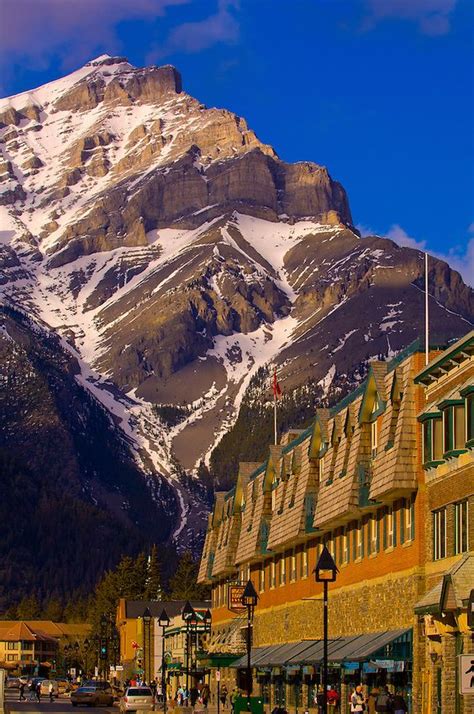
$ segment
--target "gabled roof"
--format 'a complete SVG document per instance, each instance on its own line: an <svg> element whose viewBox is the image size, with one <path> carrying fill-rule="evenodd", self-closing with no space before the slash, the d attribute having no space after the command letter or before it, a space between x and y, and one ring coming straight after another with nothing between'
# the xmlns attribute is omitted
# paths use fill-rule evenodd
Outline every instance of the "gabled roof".
<svg viewBox="0 0 474 714"><path fill-rule="evenodd" d="M466 606L474 581L474 555L467 553L453 566L447 572L440 581L417 602L414 608L417 614L430 613L439 613L444 611L461 610Z"/></svg>
<svg viewBox="0 0 474 714"><path fill-rule="evenodd" d="M125 600L125 615L127 619L137 619L143 616L144 611L148 607L152 617L159 617L163 609L165 609L169 617L174 617L181 612L186 602L185 600L165 601ZM191 600L190 603L195 610L207 610L211 605L210 601L197 601Z"/></svg>

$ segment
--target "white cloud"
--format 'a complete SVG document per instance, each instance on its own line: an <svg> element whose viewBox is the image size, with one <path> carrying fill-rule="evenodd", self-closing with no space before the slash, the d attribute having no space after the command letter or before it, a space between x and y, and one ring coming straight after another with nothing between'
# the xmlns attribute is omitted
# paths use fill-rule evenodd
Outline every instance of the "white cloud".
<svg viewBox="0 0 474 714"><path fill-rule="evenodd" d="M465 245L456 245L450 248L447 253L442 253L430 250L427 244L426 240L418 240L408 235L406 231L399 224L393 224L385 236L400 245L426 252L448 263L451 268L459 272L467 284L474 287L474 238L470 238ZM467 228L469 233L474 233L474 223Z"/></svg>
<svg viewBox="0 0 474 714"><path fill-rule="evenodd" d="M450 16L456 6L457 0L366 0L366 5L368 9L368 13L364 19L364 28L369 30L374 28L381 20L400 19L417 23L420 31L424 34L434 36L446 34L450 31Z"/></svg>

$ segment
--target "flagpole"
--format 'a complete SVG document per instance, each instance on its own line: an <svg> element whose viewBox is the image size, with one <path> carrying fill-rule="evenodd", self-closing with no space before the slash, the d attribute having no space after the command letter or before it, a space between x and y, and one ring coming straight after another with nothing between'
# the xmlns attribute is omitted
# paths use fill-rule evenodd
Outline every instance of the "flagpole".
<svg viewBox="0 0 474 714"><path fill-rule="evenodd" d="M429 253L425 252L425 364L427 365L429 361L429 313L428 290L428 254Z"/></svg>
<svg viewBox="0 0 474 714"><path fill-rule="evenodd" d="M274 442L276 446L277 444L277 396L275 392L274 394Z"/></svg>

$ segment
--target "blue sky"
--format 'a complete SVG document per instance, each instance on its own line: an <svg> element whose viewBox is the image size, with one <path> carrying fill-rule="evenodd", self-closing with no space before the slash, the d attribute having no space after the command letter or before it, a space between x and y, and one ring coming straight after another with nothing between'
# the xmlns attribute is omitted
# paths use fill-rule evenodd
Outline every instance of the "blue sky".
<svg viewBox="0 0 474 714"><path fill-rule="evenodd" d="M172 63L182 72L184 89L210 106L226 107L245 117L260 139L272 145L285 161L310 160L326 165L334 178L341 181L348 193L354 220L364 231L372 231L447 256L472 284L474 280L474 168L473 55L474 2L470 0L3 0L0 7L0 92L2 97L32 88L68 72L103 53L124 55L135 65Z"/></svg>

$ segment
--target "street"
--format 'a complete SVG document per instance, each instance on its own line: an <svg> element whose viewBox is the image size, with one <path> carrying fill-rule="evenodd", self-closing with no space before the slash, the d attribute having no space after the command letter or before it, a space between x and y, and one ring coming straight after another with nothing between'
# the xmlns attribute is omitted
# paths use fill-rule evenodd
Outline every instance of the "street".
<svg viewBox="0 0 474 714"><path fill-rule="evenodd" d="M18 701L18 690L7 690L5 698L5 710L6 714L28 714L31 712L53 712L56 714L61 714L65 713L70 714L73 708L71 703L68 697L60 697L51 703L48 696L43 696L40 703L33 701ZM118 710L116 707L100 707L100 713L112 713L117 714Z"/></svg>

